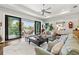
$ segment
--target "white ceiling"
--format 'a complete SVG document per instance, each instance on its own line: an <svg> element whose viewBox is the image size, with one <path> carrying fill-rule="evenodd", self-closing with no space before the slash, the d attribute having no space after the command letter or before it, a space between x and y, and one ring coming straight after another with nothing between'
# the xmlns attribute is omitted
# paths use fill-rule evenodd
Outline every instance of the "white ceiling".
<svg viewBox="0 0 79 59"><path fill-rule="evenodd" d="M0 7L1 9L1 7L15 10L16 11L18 11L22 13L31 15L35 17L43 18L47 19L46 18L56 17L55 16L66 14L76 13L79 12L79 8L79 5L77 4L76 4L78 7L76 8L74 8L72 7L76 5L75 4L45 4L45 8L48 9L46 8L51 7L51 9L47 11L51 11L53 13L49 14L46 13L45 16L42 16L41 14L41 10L43 7L43 5L41 4L1 4Z"/></svg>

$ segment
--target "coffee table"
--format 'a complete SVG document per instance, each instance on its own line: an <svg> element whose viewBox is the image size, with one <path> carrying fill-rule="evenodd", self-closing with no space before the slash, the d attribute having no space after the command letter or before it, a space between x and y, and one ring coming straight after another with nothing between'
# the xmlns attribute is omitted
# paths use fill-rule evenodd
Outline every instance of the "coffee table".
<svg viewBox="0 0 79 59"><path fill-rule="evenodd" d="M34 37L35 39L29 37L29 45L31 41L32 42L38 46L39 46L45 42L49 43L48 42L48 38L43 38L40 36L36 36Z"/></svg>

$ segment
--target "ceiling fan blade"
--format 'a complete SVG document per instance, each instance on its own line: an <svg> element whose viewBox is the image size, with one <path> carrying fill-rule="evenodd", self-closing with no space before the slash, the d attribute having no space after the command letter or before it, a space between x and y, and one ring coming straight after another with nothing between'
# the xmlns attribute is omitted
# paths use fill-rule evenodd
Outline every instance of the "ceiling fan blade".
<svg viewBox="0 0 79 59"><path fill-rule="evenodd" d="M51 7L50 7L45 10L47 10L51 9Z"/></svg>
<svg viewBox="0 0 79 59"><path fill-rule="evenodd" d="M52 13L50 12L45 10L46 13Z"/></svg>

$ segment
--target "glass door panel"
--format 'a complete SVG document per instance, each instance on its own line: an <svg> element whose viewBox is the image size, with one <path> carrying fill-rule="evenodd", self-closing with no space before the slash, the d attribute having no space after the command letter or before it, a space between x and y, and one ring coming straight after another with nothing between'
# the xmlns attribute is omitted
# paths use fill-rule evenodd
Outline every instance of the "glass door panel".
<svg viewBox="0 0 79 59"><path fill-rule="evenodd" d="M33 35L34 35L34 21L29 20L25 19L22 19L22 35L28 37L26 36Z"/></svg>
<svg viewBox="0 0 79 59"><path fill-rule="evenodd" d="M7 39L11 39L20 38L21 36L21 19L17 17L11 16L6 15L5 22L5 27L6 25L5 29L6 33L5 32L6 36L5 34L6 38Z"/></svg>
<svg viewBox="0 0 79 59"><path fill-rule="evenodd" d="M40 34L41 32L41 22L37 21L35 21L35 34Z"/></svg>

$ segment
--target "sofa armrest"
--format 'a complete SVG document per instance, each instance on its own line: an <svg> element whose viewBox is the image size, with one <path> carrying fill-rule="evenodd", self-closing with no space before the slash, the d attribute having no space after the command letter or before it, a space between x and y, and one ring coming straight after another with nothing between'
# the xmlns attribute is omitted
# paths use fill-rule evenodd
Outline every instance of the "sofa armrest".
<svg viewBox="0 0 79 59"><path fill-rule="evenodd" d="M36 56L37 55L51 55L53 54L39 47L35 47Z"/></svg>
<svg viewBox="0 0 79 59"><path fill-rule="evenodd" d="M78 49L74 49L70 51L69 51L68 55L79 55L79 50Z"/></svg>
<svg viewBox="0 0 79 59"><path fill-rule="evenodd" d="M52 42L50 41L48 44L48 49L46 50L51 51L52 47L57 43L56 40Z"/></svg>

